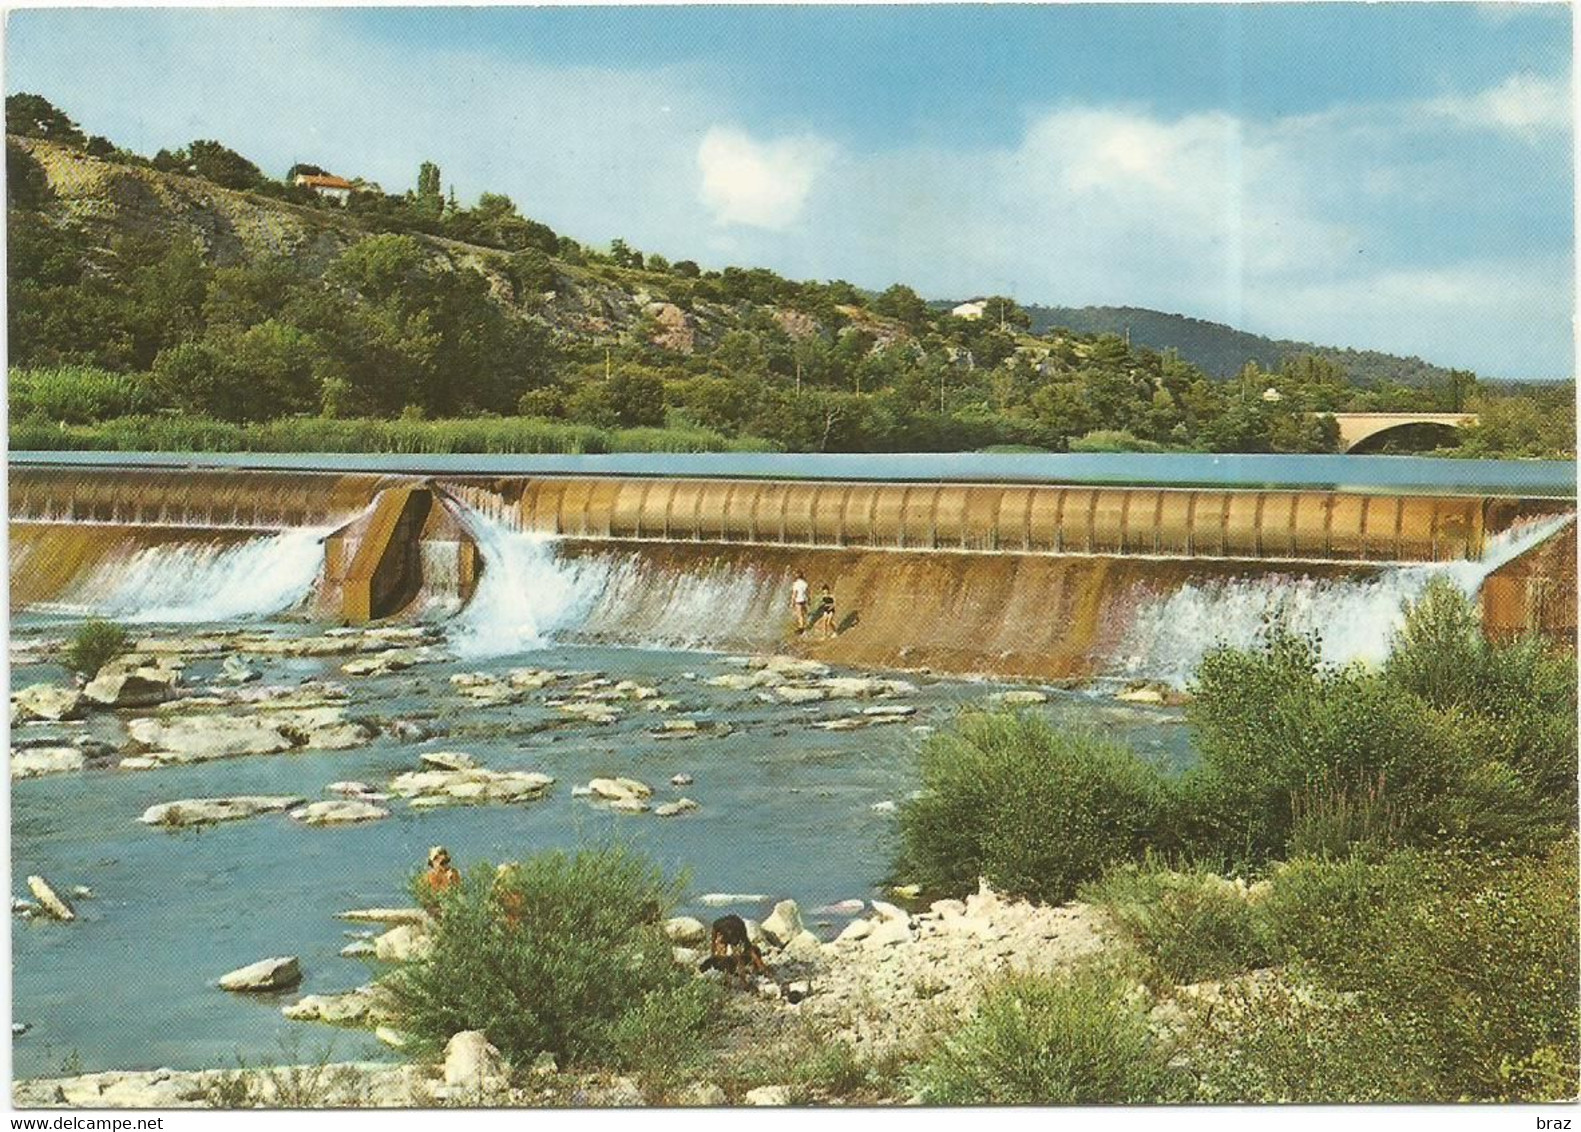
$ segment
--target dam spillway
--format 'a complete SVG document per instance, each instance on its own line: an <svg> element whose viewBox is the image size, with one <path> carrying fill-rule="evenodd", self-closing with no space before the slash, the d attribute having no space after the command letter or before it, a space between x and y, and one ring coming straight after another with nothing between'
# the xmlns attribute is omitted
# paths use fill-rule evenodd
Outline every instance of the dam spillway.
<svg viewBox="0 0 1581 1132"><path fill-rule="evenodd" d="M1209 637L1231 622L1255 626L1258 608L1298 604L1318 629L1344 625L1347 642L1335 658L1370 657L1386 646L1390 615L1436 571L1454 570L1481 593L1486 626L1502 634L1535 628L1573 644L1575 627L1574 524L1558 523L1527 547L1534 526L1574 511L1573 497L1308 486L1231 488L1090 483L968 482L681 475L404 473L393 469L330 471L211 467L79 467L11 465L11 608L95 608L104 589L118 589L112 612L135 606L145 591L154 612L225 609L256 616L280 613L336 622L463 615L462 638L496 651L548 639L727 649L797 649L836 663L1064 678L1123 668L1177 674L1198 650L1181 630ZM826 643L789 634L788 586L797 571L839 595L841 633ZM173 602L159 581L179 577L200 588L247 587L256 601ZM303 581L304 554L317 576Z"/></svg>

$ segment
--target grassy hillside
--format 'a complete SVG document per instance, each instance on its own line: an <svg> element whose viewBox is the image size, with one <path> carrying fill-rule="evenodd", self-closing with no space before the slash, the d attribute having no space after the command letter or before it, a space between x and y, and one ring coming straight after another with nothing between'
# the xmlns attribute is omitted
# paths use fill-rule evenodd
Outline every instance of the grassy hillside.
<svg viewBox="0 0 1581 1132"><path fill-rule="evenodd" d="M509 198L485 192L473 205L439 197L432 165L420 172L418 191L392 192L361 184L346 205L324 201L210 140L145 158L83 133L43 100L7 99L10 397L13 445L324 448L342 445L439 451L747 447L807 451L949 451L1001 446L1054 450L1329 451L1336 443L1332 411L1457 409L1479 395L1474 377L1431 368L1379 377L1371 355L1251 352L1234 364L1235 383L1191 356L1197 339L1161 336L1172 322L1197 328L1203 344L1234 331L1148 312L1128 312L1131 343L1094 322L1049 329L1052 312L994 298L995 319L956 319L899 282L875 295L843 281L794 281L757 267L709 269L614 243L607 249L586 246L523 214ZM1501 415L1501 432L1467 437L1464 449L1539 453L1573 450L1573 429L1542 407Z"/></svg>

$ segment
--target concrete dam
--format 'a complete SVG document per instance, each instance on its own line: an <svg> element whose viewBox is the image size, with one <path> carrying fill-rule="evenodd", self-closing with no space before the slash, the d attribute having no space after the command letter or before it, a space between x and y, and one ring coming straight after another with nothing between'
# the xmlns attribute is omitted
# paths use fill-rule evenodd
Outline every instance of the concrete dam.
<svg viewBox="0 0 1581 1132"><path fill-rule="evenodd" d="M1574 493L1565 494L1015 481L952 482L907 468L891 479L552 471L479 475L456 469L327 472L262 468L55 464L42 457L9 468L12 613L95 613L150 622L273 617L356 623L386 619L454 621L450 636L461 652L501 655L554 640L733 650L787 648L836 663L1051 678L1126 675L1181 681L1216 639L1246 644L1273 609L1321 631L1335 660L1381 656L1400 607L1436 573L1447 573L1480 599L1486 630L1502 636L1535 628L1573 647L1575 627ZM792 633L788 586L796 572L835 591L839 634L830 640Z"/></svg>

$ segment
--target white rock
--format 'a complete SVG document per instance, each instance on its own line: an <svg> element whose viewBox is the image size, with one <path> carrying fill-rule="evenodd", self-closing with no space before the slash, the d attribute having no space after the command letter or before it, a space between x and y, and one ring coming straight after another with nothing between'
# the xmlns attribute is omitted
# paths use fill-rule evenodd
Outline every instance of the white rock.
<svg viewBox="0 0 1581 1132"><path fill-rule="evenodd" d="M594 778L587 785L593 796L606 800L645 799L653 794L652 788L639 781L627 778Z"/></svg>
<svg viewBox="0 0 1581 1132"><path fill-rule="evenodd" d="M413 962L427 957L432 951L433 939L423 927L410 924L402 924L380 935L373 940L375 958L387 962Z"/></svg>
<svg viewBox="0 0 1581 1132"><path fill-rule="evenodd" d="M897 806L893 800L885 800L871 804L870 809L876 813L888 814L896 812Z"/></svg>
<svg viewBox="0 0 1581 1132"><path fill-rule="evenodd" d="M808 963L818 961L823 956L823 946L817 935L808 930L803 930L791 938L782 949L786 958L796 962Z"/></svg>
<svg viewBox="0 0 1581 1132"><path fill-rule="evenodd" d="M693 784L695 780L692 775L684 773L678 773L670 779L671 784L678 787L685 786Z"/></svg>
<svg viewBox="0 0 1581 1132"><path fill-rule="evenodd" d="M802 704L822 701L829 698L829 692L825 689L817 687L809 687L797 685L784 685L774 689L775 696L783 702L791 704Z"/></svg>
<svg viewBox="0 0 1581 1132"><path fill-rule="evenodd" d="M907 923L896 920L884 920L877 923L864 940L864 945L870 949L878 949L911 941L912 935Z"/></svg>
<svg viewBox="0 0 1581 1132"><path fill-rule="evenodd" d="M1119 701L1131 703L1161 705L1167 702L1166 693L1161 689L1150 684L1125 689L1115 694L1114 698Z"/></svg>
<svg viewBox="0 0 1581 1132"><path fill-rule="evenodd" d="M607 1107L636 1107L645 1104L645 1098L637 1082L631 1077L622 1076L614 1078L610 1085L605 1089L601 1098L602 1104Z"/></svg>
<svg viewBox="0 0 1581 1132"><path fill-rule="evenodd" d="M708 928L699 920L693 917L681 916L666 920L664 924L665 933L672 942L683 945L700 944L707 940Z"/></svg>
<svg viewBox="0 0 1581 1132"><path fill-rule="evenodd" d="M867 707L862 710L863 715L882 719L889 718L902 718L914 715L917 710L915 706L898 704L884 704Z"/></svg>
<svg viewBox="0 0 1581 1132"><path fill-rule="evenodd" d="M405 1049L410 1040L406 1034L387 1025L381 1025L374 1028L374 1035L381 1043L396 1049Z"/></svg>
<svg viewBox="0 0 1581 1132"><path fill-rule="evenodd" d="M887 921L895 921L905 924L910 924L910 915L903 909L891 903L874 899L872 903L873 910L880 920Z"/></svg>
<svg viewBox="0 0 1581 1132"><path fill-rule="evenodd" d="M370 940L358 939L341 948L339 952L340 956L350 958L377 957L377 952L375 946Z"/></svg>
<svg viewBox="0 0 1581 1132"><path fill-rule="evenodd" d="M325 787L325 792L340 795L357 796L368 795L374 793L372 786L363 782L351 780L333 782Z"/></svg>
<svg viewBox="0 0 1581 1132"><path fill-rule="evenodd" d="M20 780L52 774L81 770L86 765L87 759L83 752L75 747L42 747L23 750L12 750L10 762L10 771L12 780Z"/></svg>
<svg viewBox="0 0 1581 1132"><path fill-rule="evenodd" d="M472 756L459 752L426 752L419 756L421 762L426 766L442 770L454 771L469 770L476 768L478 764Z"/></svg>
<svg viewBox="0 0 1581 1132"><path fill-rule="evenodd" d="M288 989L300 983L302 976L298 960L294 955L264 959L227 973L218 980L221 989L238 992L264 992Z"/></svg>
<svg viewBox="0 0 1581 1132"><path fill-rule="evenodd" d="M452 1036L446 1046L443 1071L445 1084L452 1089L461 1089L482 1095L502 1088L508 1079L509 1069L498 1049L491 1045L482 1031L462 1031Z"/></svg>
<svg viewBox="0 0 1581 1132"><path fill-rule="evenodd" d="M691 732L696 732L700 729L698 721L692 719L678 718L663 720L659 726L659 730L670 733Z"/></svg>
<svg viewBox="0 0 1581 1132"><path fill-rule="evenodd" d="M60 895L44 877L37 875L30 875L27 879L28 888L44 910L55 919L63 921L72 921L76 919L76 914L70 902Z"/></svg>
<svg viewBox="0 0 1581 1132"><path fill-rule="evenodd" d="M346 799L314 802L304 807L291 811L290 816L293 820L309 825L347 824L378 820L389 816L390 811L374 804L358 799Z"/></svg>
<svg viewBox="0 0 1581 1132"><path fill-rule="evenodd" d="M762 931L770 943L777 947L783 947L793 938L805 930L797 902L789 898L778 902L769 916L762 922Z"/></svg>
<svg viewBox="0 0 1581 1132"><path fill-rule="evenodd" d="M735 904L760 904L769 899L765 894L758 894L710 893L698 897L697 902L706 907L717 907Z"/></svg>
<svg viewBox="0 0 1581 1132"><path fill-rule="evenodd" d="M32 720L58 721L75 718L83 714L84 700L82 693L75 689L40 683L20 689L11 695L16 720L24 722Z"/></svg>
<svg viewBox="0 0 1581 1132"><path fill-rule="evenodd" d="M728 1096L720 1086L712 1082L701 1082L689 1086L677 1095L676 1102L679 1106L692 1107L709 1107L714 1108L723 1107L728 1104Z"/></svg>
<svg viewBox="0 0 1581 1132"><path fill-rule="evenodd" d="M750 658L747 662L748 668L762 668L788 677L827 677L832 671L829 665L815 660L786 655L774 655L772 656Z"/></svg>
<svg viewBox="0 0 1581 1132"><path fill-rule="evenodd" d="M770 1107L787 1106L791 1103L790 1092L785 1086L761 1086L750 1090L745 1094L744 1098L746 1105Z"/></svg>
<svg viewBox="0 0 1581 1132"><path fill-rule="evenodd" d="M166 702L175 696L176 673L168 670L145 668L129 671L101 671L83 690L84 697L97 705L114 708L147 707Z"/></svg>
<svg viewBox="0 0 1581 1132"><path fill-rule="evenodd" d="M661 804L654 808L654 813L659 817L669 817L695 811L700 808L698 803L692 799L683 797L677 800Z"/></svg>
<svg viewBox="0 0 1581 1132"><path fill-rule="evenodd" d="M872 934L875 925L875 921L860 919L851 921L836 938L836 942L853 942L863 940Z"/></svg>
<svg viewBox="0 0 1581 1132"><path fill-rule="evenodd" d="M428 923L429 917L423 909L414 907L406 908L374 908L349 910L337 914L336 918L353 922L380 923L395 925L404 924L420 925Z"/></svg>
<svg viewBox="0 0 1581 1132"><path fill-rule="evenodd" d="M186 799L157 804L148 808L139 819L144 824L172 827L181 827L245 819L259 814L285 811L302 803L304 798L289 796L235 796L231 797Z"/></svg>
<svg viewBox="0 0 1581 1132"><path fill-rule="evenodd" d="M862 911L865 907L865 901L853 898L841 901L814 909L815 914L826 915L853 915Z"/></svg>

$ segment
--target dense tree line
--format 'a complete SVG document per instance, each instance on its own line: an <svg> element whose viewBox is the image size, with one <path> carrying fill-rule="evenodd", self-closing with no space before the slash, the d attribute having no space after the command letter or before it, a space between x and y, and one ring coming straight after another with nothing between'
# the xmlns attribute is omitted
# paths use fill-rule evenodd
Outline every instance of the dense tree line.
<svg viewBox="0 0 1581 1132"><path fill-rule="evenodd" d="M439 166L423 162L412 191L395 195L361 181L345 207L322 200L292 179L323 168L299 163L278 182L221 143L200 139L147 160L104 143L102 156L329 210L363 233L323 270L275 256L220 267L192 240L132 234L94 239L53 201L43 169L25 147L8 138L9 320L12 368L61 373L12 386L35 391L14 414L74 423L85 404L249 422L290 416L379 417L531 416L608 428L691 426L800 451L962 450L999 446L1087 450L1333 451L1338 429L1326 413L1372 409L1441 410L1489 402L1473 375L1457 372L1424 387L1356 378L1331 358L1294 354L1272 367L1250 360L1231 381L1216 380L1175 353L1131 344L1119 335L1037 327L1033 313L1005 296L988 296L980 318L956 317L899 282L873 295L845 281L793 281L760 267L710 270L614 241L607 253L591 249L522 214L509 196L486 192L469 208L444 193ZM1495 424L1468 443L1471 451L1535 454L1573 450L1573 427L1523 397L1490 411ZM90 150L93 139L42 97L23 94L7 98L7 133ZM603 304L603 329L589 330L558 312L561 297ZM695 330L683 347L668 338L663 312ZM430 236L472 245L463 255Z"/></svg>

